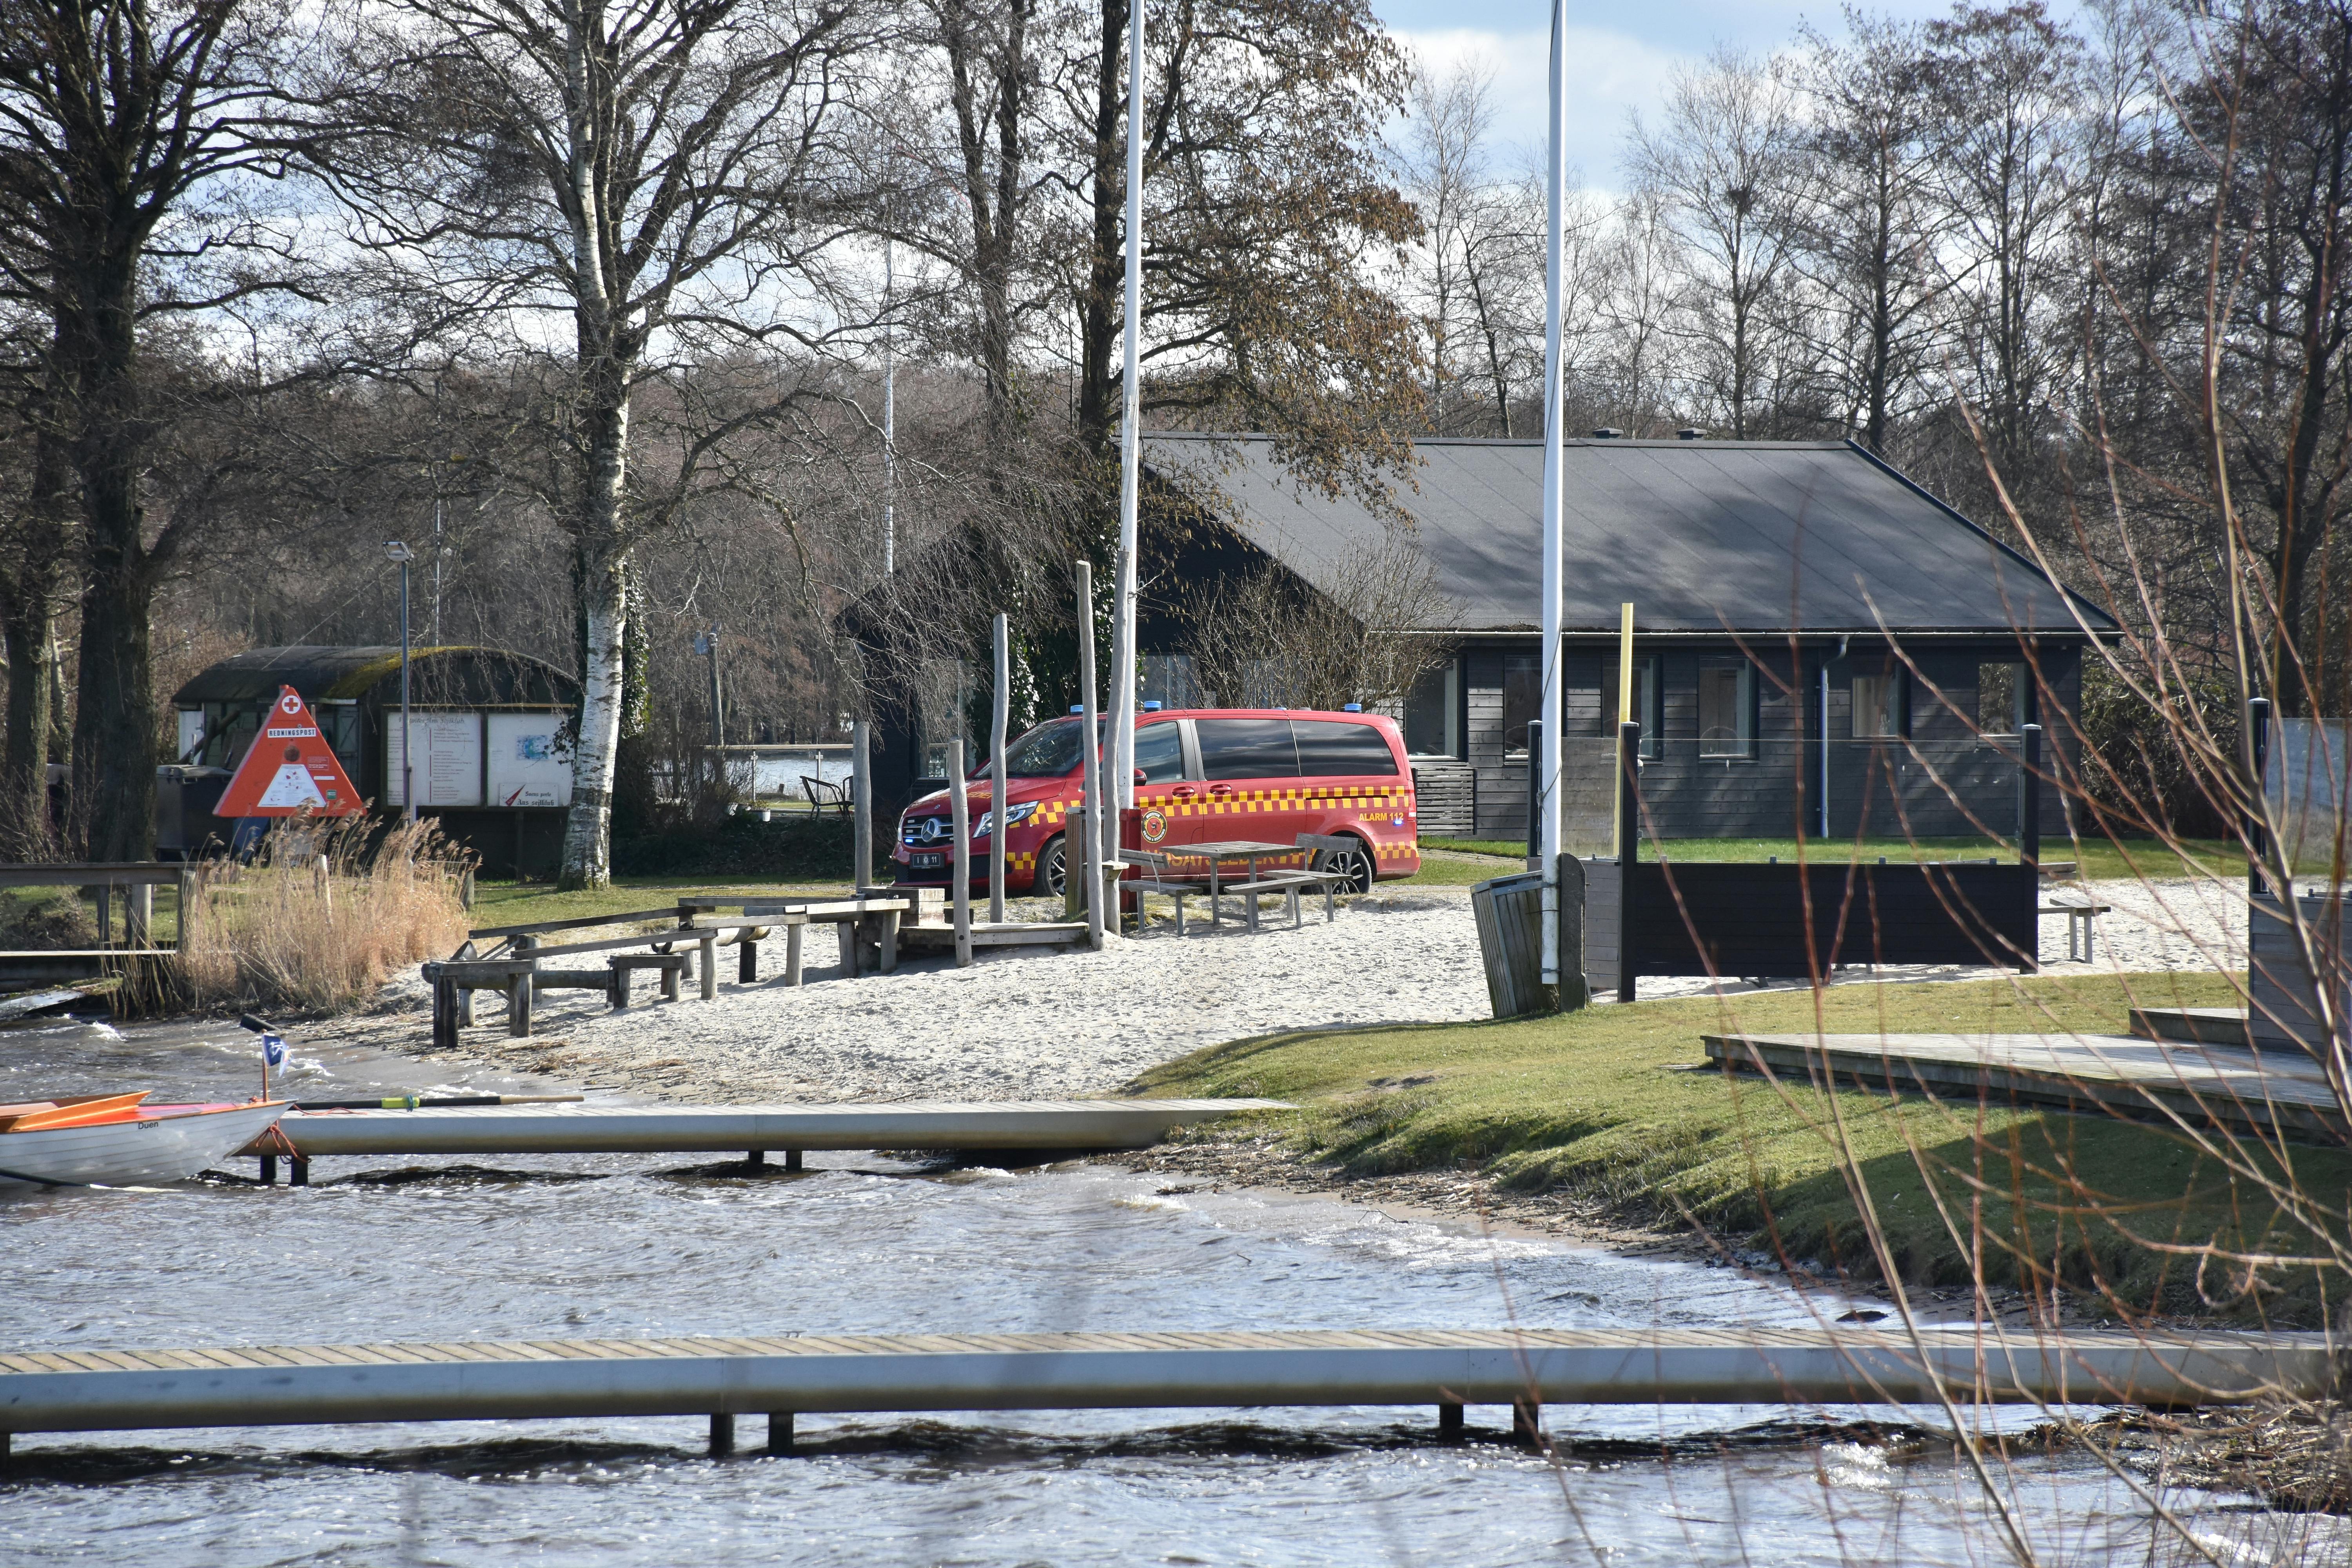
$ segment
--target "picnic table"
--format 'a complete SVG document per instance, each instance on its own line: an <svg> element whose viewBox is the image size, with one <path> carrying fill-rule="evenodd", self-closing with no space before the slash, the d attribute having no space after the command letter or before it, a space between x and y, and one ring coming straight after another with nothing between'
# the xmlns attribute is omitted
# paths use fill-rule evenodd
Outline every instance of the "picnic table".
<svg viewBox="0 0 2352 1568"><path fill-rule="evenodd" d="M1246 921L1252 931L1257 928L1257 899L1260 892L1289 892L1295 900L1297 888L1320 879L1319 874L1305 873L1286 877L1261 878L1257 865L1262 859L1312 854L1312 846L1256 841L1212 841L1161 846L1156 852L1169 859L1206 859L1209 863L1208 883L1212 928L1219 922L1222 894L1229 889L1221 879L1221 867L1229 860L1243 860L1247 866L1246 877L1230 889L1244 895Z"/></svg>

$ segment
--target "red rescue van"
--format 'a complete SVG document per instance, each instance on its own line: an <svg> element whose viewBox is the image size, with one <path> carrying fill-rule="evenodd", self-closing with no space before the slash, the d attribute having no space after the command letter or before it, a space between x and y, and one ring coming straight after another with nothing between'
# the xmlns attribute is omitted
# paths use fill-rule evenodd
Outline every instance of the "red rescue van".
<svg viewBox="0 0 2352 1568"><path fill-rule="evenodd" d="M1328 852L1319 868L1350 872L1357 890L1418 871L1417 819L1411 772L1397 724L1379 715L1296 710L1196 710L1139 714L1135 747L1139 837L1150 849L1225 839L1291 844L1301 832L1350 837L1360 845L1353 852ZM1007 745L1006 890L1013 895L1061 896L1067 868L1081 849L1075 831L1081 795L1080 718L1069 716L1037 726ZM899 883L944 887L951 878L952 836L950 796L944 790L918 800L901 816L893 857ZM972 885L984 889L995 838L989 766L982 765L967 781ZM1108 721L1097 721L1106 743Z"/></svg>

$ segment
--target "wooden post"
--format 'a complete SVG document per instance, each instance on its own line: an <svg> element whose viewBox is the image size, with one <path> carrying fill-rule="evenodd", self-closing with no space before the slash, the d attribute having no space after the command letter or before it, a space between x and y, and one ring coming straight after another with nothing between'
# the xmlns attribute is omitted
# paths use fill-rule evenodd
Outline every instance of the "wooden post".
<svg viewBox="0 0 2352 1568"><path fill-rule="evenodd" d="M142 882L126 889L127 916L127 945L135 950L152 947L152 883Z"/></svg>
<svg viewBox="0 0 2352 1568"><path fill-rule="evenodd" d="M712 929L705 931L700 940L698 959L698 970L700 997L705 1001L715 1000L717 993L716 967L717 958L717 931Z"/></svg>
<svg viewBox="0 0 2352 1568"><path fill-rule="evenodd" d="M310 1184L310 1163L308 1158L298 1155L290 1159L290 1186L306 1187Z"/></svg>
<svg viewBox="0 0 2352 1568"><path fill-rule="evenodd" d="M803 943L805 922L795 921L786 926L786 964L784 983L787 987L797 987L803 984Z"/></svg>
<svg viewBox="0 0 2352 1568"><path fill-rule="evenodd" d="M756 983L758 940L751 929L746 928L738 931L739 960L738 964L738 984L751 984Z"/></svg>
<svg viewBox="0 0 2352 1568"><path fill-rule="evenodd" d="M1641 724L1630 721L1619 725L1619 817L1617 827L1620 874L1619 1001L1629 1003L1637 999L1637 952L1634 941L1635 926L1634 871L1639 862L1640 829L1639 774Z"/></svg>
<svg viewBox="0 0 2352 1568"><path fill-rule="evenodd" d="M853 886L861 891L873 883L873 822L869 725L861 720L852 725L852 790L854 842L853 865Z"/></svg>
<svg viewBox="0 0 2352 1568"><path fill-rule="evenodd" d="M1090 563L1081 558L1076 564L1077 629L1082 703L1082 775L1080 879L1083 882L1089 947L1099 951L1118 922L1105 920L1103 781L1096 737L1097 732L1093 616ZM1065 877L1070 874L1066 829L1065 842Z"/></svg>
<svg viewBox="0 0 2352 1568"><path fill-rule="evenodd" d="M532 1006L534 978L532 971L525 970L511 976L507 984L509 1033L511 1037L530 1037L532 1033Z"/></svg>
<svg viewBox="0 0 2352 1568"><path fill-rule="evenodd" d="M958 967L967 967L972 963L969 877L970 864L969 816L963 742L960 736L949 742L949 762L952 844L951 872L952 919L955 934L955 961Z"/></svg>
<svg viewBox="0 0 2352 1568"><path fill-rule="evenodd" d="M113 946L112 931L112 884L100 882L94 889L95 912L100 947L110 949Z"/></svg>
<svg viewBox="0 0 2352 1568"><path fill-rule="evenodd" d="M2021 775L2019 840L2021 863L2036 869L2037 882L2033 891L2038 904L2038 870L2041 855L2041 772L2042 731L2041 725L2029 723L2021 728Z"/></svg>
<svg viewBox="0 0 2352 1568"><path fill-rule="evenodd" d="M803 1168L803 1152L797 1149L785 1150L785 1171L790 1172L801 1172Z"/></svg>
<svg viewBox="0 0 2352 1568"><path fill-rule="evenodd" d="M454 1049L457 1044L458 1024L457 1004L457 987L436 965L427 971L433 988L432 1041L436 1048Z"/></svg>
<svg viewBox="0 0 2352 1568"><path fill-rule="evenodd" d="M266 1154L259 1157L259 1179L262 1185L272 1186L277 1185L278 1171L278 1157L273 1154Z"/></svg>
<svg viewBox="0 0 2352 1568"><path fill-rule="evenodd" d="M733 1454L735 1446L735 1419L732 1414L714 1413L709 1416L709 1452L712 1458L722 1458Z"/></svg>
<svg viewBox="0 0 2352 1568"><path fill-rule="evenodd" d="M769 1413L766 1451L770 1456L787 1456L793 1451L793 1413L787 1411Z"/></svg>
<svg viewBox="0 0 2352 1568"><path fill-rule="evenodd" d="M858 972L858 959L856 929L856 922L853 920L837 920L833 922L836 938L838 963L844 977L856 978Z"/></svg>
<svg viewBox="0 0 2352 1568"><path fill-rule="evenodd" d="M1465 1433L1465 1406L1462 1401L1442 1399L1437 1407L1440 1442L1457 1443L1463 1441Z"/></svg>
<svg viewBox="0 0 2352 1568"><path fill-rule="evenodd" d="M2024 931L2037 932L2032 950L2021 955L2021 970L2029 973L2038 968L2038 912L2041 895L2041 779L2042 729L2038 723L2026 723L2021 728L2021 786L2020 858L2026 871Z"/></svg>
<svg viewBox="0 0 2352 1568"><path fill-rule="evenodd" d="M894 973L898 961L898 932L904 911L898 910L888 910L880 916L879 939L879 972L885 974Z"/></svg>
<svg viewBox="0 0 2352 1568"><path fill-rule="evenodd" d="M1007 615L999 612L993 619L993 689L991 747L991 813L992 833L989 874L990 921L999 924L1005 920L1007 780L1005 775L1010 680L1009 625Z"/></svg>
<svg viewBox="0 0 2352 1568"><path fill-rule="evenodd" d="M184 868L177 875L177 905L174 944L174 950L184 954L190 951L190 942L196 918L199 882L196 874Z"/></svg>
<svg viewBox="0 0 2352 1568"><path fill-rule="evenodd" d="M2263 896L2262 862L2269 848L2260 805L2266 791L2267 762L2271 728L2272 702L2267 699L2258 698L2250 700L2247 722L2250 753L2253 773L2250 799L2256 808L2246 813L2243 825L2248 860L2248 890L2250 898Z"/></svg>
<svg viewBox="0 0 2352 1568"><path fill-rule="evenodd" d="M1534 721L1528 726L1528 765L1527 851L1527 869L1541 870L1540 831L1542 807L1542 783L1538 757L1540 749L1541 721Z"/></svg>
<svg viewBox="0 0 2352 1568"><path fill-rule="evenodd" d="M660 994L662 1000L674 1003L680 1000L680 969L683 965L677 963L667 963L660 968Z"/></svg>
<svg viewBox="0 0 2352 1568"><path fill-rule="evenodd" d="M1540 1425L1538 1402L1531 1396L1522 1395L1513 1401L1513 1439L1525 1447L1540 1450L1543 1446Z"/></svg>

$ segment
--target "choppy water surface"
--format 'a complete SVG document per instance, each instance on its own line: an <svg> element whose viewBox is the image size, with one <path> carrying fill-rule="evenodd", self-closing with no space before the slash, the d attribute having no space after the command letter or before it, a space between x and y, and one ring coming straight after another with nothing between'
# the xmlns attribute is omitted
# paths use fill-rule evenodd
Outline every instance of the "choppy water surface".
<svg viewBox="0 0 2352 1568"><path fill-rule="evenodd" d="M25 1436L0 1483L0 1562L178 1564L1194 1563L1971 1563L2005 1558L1971 1475L1926 1433L1868 1429L1859 1411L1552 1408L1546 1423L1570 1441L1557 1466L1504 1442L1505 1411L1473 1410L1474 1441L1440 1447L1426 1408L803 1417L794 1457L708 1458L700 1420L623 1420ZM1496 1237L1328 1202L1208 1192L1082 1163L1015 1173L814 1154L803 1175L641 1157L532 1160L494 1169L451 1160L321 1162L308 1190L228 1184L0 1196L0 1348L28 1349L436 1338L1176 1328L1810 1323L1811 1315L1783 1291L1720 1270L1627 1259L1538 1239ZM236 1093L257 1078L248 1040L219 1026L113 1031L68 1025L0 1032L0 1098L153 1082L161 1095ZM2206 1561L2151 1520L2151 1504L2091 1460L2066 1456L2011 1461L2004 1491L2044 1563ZM2340 1522L2268 1514L2241 1498L2168 1492L2216 1562L2346 1563ZM313 1096L442 1088L417 1063L297 1054L298 1090Z"/></svg>

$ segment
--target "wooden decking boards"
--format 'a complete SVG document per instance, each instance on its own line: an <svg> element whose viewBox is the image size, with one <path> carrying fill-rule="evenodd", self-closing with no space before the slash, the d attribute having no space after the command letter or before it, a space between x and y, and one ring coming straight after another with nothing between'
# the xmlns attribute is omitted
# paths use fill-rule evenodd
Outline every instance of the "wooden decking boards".
<svg viewBox="0 0 2352 1568"><path fill-rule="evenodd" d="M2251 1051L2120 1036L1859 1034L1703 1036L1708 1059L1806 1079L1823 1075L1853 1086L1922 1091L1946 1099L1986 1096L2159 1120L2174 1115L2193 1125L2279 1133L2303 1141L2342 1144L2347 1133L2342 1109L2318 1064L2298 1053Z"/></svg>
<svg viewBox="0 0 2352 1568"><path fill-rule="evenodd" d="M803 1412L1509 1403L1651 1404L1919 1404L1947 1393L1966 1403L2195 1404L2321 1390L2331 1374L2326 1335L2076 1331L2045 1336L1961 1325L1904 1332L1805 1329L1144 1331L1119 1332L679 1337L651 1340L549 1340L0 1354L0 1433L370 1422Z"/></svg>

